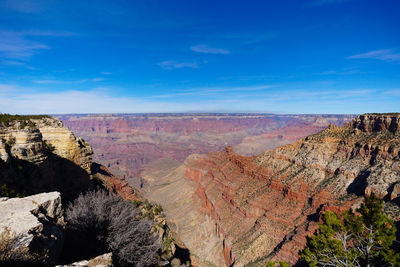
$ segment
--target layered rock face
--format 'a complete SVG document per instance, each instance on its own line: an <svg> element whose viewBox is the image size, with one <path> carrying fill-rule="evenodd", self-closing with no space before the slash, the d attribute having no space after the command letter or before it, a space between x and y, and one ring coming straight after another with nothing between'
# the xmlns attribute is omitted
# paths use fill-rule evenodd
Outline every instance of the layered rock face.
<svg viewBox="0 0 400 267"><path fill-rule="evenodd" d="M68 128L78 135L84 137L94 148L94 160L109 168L113 174L126 178L133 185L138 188L143 184L139 178L142 166L162 158L168 158L183 162L188 155L195 153L206 153L223 149L227 145L233 146L238 153L245 155L253 155L258 154L265 150L289 143L297 139L322 130L331 123L342 125L354 117L349 115L279 115L257 114L144 114L138 115L129 114L125 115L66 115L58 116Z"/></svg>
<svg viewBox="0 0 400 267"><path fill-rule="evenodd" d="M93 149L86 141L79 137L77 137L67 128L63 124L60 120L51 117L40 120L36 120L34 121L37 127L41 134L44 141L54 147L53 153L63 158L65 158L71 161L82 168L89 174L91 169Z"/></svg>
<svg viewBox="0 0 400 267"><path fill-rule="evenodd" d="M42 163L47 157L47 145L49 145L53 153L63 158L67 159L86 170L89 174L92 160L91 156L93 152L89 144L85 142L82 138L75 137L73 133L64 126L61 121L51 117L45 117L41 119L31 119L32 126L23 126L21 121L16 121L7 126L0 126L0 158L7 162L10 157L14 157L23 160L38 164ZM7 147L9 148L7 152Z"/></svg>
<svg viewBox="0 0 400 267"><path fill-rule="evenodd" d="M298 260L297 252L305 246L306 236L315 232L321 211L329 210L340 211L359 204L364 196L373 192L389 201L388 205L395 210L390 213L395 220L400 220L400 208L392 203L400 200L399 190L400 178L400 146L399 115L384 115L362 115L343 127L331 126L319 133L253 157L239 156L230 146L220 152L213 152L206 155L191 155L185 160L184 165L164 176L151 180L151 171L144 172L144 176L149 182L149 192L161 192L171 186L164 181L176 180L178 185L189 179L193 191L187 190L187 199L193 198L192 207L199 214L203 214L203 218L210 218L216 236L213 245L219 248L227 265L241 266L250 263L256 266L265 266L269 260L283 260L293 264ZM175 201L172 197L159 197L158 201L166 205ZM183 220L178 223L178 228L188 227L188 223ZM174 210L167 211L167 216L174 217ZM213 247L207 243L202 247ZM179 168L184 168L184 176ZM198 229L199 223L193 228Z"/></svg>
<svg viewBox="0 0 400 267"><path fill-rule="evenodd" d="M61 252L63 241L63 235L62 228L64 223L60 192L52 192L50 193L43 193L23 198L0 198L0 235L5 236L4 231L9 231L9 243L11 239L15 239L14 256L13 260L18 260L18 258L25 258L29 261L47 263L54 263Z"/></svg>
<svg viewBox="0 0 400 267"><path fill-rule="evenodd" d="M57 119L50 117L44 117L40 119L12 120L6 124L0 124L0 185L6 184L20 192L31 194L47 191L51 191L56 190L71 196L84 190L89 184L90 167L92 163L92 148L83 139L75 137L72 132L63 126L62 122Z"/></svg>

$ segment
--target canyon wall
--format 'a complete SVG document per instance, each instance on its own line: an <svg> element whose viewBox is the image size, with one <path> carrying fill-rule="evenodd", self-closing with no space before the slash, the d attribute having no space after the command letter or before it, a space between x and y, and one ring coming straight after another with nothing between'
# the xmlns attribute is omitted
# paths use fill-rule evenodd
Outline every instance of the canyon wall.
<svg viewBox="0 0 400 267"><path fill-rule="evenodd" d="M202 232L202 222L208 220L213 227L214 239L208 238L203 245L197 243L192 249L191 244L186 244L190 250L202 252L201 248L213 248L218 247L226 265L242 266L248 264L264 267L269 260L281 260L296 264L298 257L298 251L305 246L306 236L312 234L317 227L321 212L328 210L339 211L358 206L364 196L373 192L387 201L385 208L388 214L396 221L400 221L400 144L399 115L362 115L341 127L330 125L327 129L290 144L249 157L238 155L231 146L220 151L201 155L195 154L188 157L182 165L165 175L152 174L157 164L146 167L142 174L143 179L148 180L147 187L149 197L167 206L177 205L176 196L171 193L154 195L154 192L173 192L172 186L192 209L188 214L193 213L202 218L195 222L188 220L177 221L177 228L193 227L195 233L185 234L190 237ZM178 208L166 210L167 217L174 217L180 212ZM190 184L190 190L179 190L178 184ZM215 264L212 260L220 260L221 256L209 260Z"/></svg>
<svg viewBox="0 0 400 267"><path fill-rule="evenodd" d="M0 123L0 185L6 185L15 191L29 195L43 192L58 191L62 193L66 200L71 199L90 186L90 167L92 163L92 156L93 152L91 146L82 139L77 137L69 130L58 119L47 116L37 119L12 119L4 123Z"/></svg>
<svg viewBox="0 0 400 267"><path fill-rule="evenodd" d="M283 115L261 114L109 114L99 114L97 115L62 115L58 116L69 129L89 142L94 149L93 159L108 168L116 175L126 178L129 183L137 188L141 188L143 181L139 179L143 166L161 158L168 158L183 162L188 155L196 153L207 153L211 151L219 151L228 145L233 146L238 153L244 155L256 155L267 149L275 148L324 129L331 123L342 125L355 117L351 115Z"/></svg>

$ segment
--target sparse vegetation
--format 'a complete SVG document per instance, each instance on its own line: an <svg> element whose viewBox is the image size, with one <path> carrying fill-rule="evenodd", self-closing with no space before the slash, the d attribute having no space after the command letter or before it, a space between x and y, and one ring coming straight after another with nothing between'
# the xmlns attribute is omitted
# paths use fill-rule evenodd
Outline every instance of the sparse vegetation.
<svg viewBox="0 0 400 267"><path fill-rule="evenodd" d="M32 119L37 119L50 118L50 116L46 115L18 115L4 114L0 113L0 125L7 126L9 126L11 122L17 121L21 123L20 126L21 129L25 128L27 126L34 126L34 123L29 121ZM21 128L21 124L25 124L23 128Z"/></svg>
<svg viewBox="0 0 400 267"><path fill-rule="evenodd" d="M86 235L89 239L93 238L104 245L108 251L112 251L115 261L118 266L125 266L129 265L138 266L150 266L159 262L158 255L162 245L157 242L158 238L151 233L154 223L150 220L145 219L132 202L124 201L119 197L115 196L100 190L98 191L92 191L80 196L72 203L68 207L66 213L66 219L69 227L77 231Z"/></svg>
<svg viewBox="0 0 400 267"><path fill-rule="evenodd" d="M285 262L281 261L277 262L279 263L273 262L269 262L267 263L267 267L289 267L289 264Z"/></svg>
<svg viewBox="0 0 400 267"><path fill-rule="evenodd" d="M360 215L355 214L352 210L347 211L340 215L328 211L324 213L322 218L323 223L319 224L319 228L313 236L307 238L307 245L305 249L300 252L301 258L311 266L400 266L400 254L391 248L396 237L396 228L393 221L386 216L383 212L383 201L373 194L369 197L365 198L365 201L357 211Z"/></svg>
<svg viewBox="0 0 400 267"><path fill-rule="evenodd" d="M17 192L17 190L10 188L9 187L7 184L3 184L0 188L0 197L10 197L8 198L19 197L17 198L25 197L27 196L26 192Z"/></svg>
<svg viewBox="0 0 400 267"><path fill-rule="evenodd" d="M0 266L13 266L17 264L25 263L24 265L31 263L35 263L40 262L43 257L46 257L46 255L39 256L39 254L30 252L28 247L21 245L20 240L18 235L8 227L4 227L1 231L0 238Z"/></svg>
<svg viewBox="0 0 400 267"><path fill-rule="evenodd" d="M4 227L0 235L0 262L3 263L11 262L12 261L21 259L28 252L26 247L24 247L18 246L18 238L16 235L16 233L11 231L9 227Z"/></svg>

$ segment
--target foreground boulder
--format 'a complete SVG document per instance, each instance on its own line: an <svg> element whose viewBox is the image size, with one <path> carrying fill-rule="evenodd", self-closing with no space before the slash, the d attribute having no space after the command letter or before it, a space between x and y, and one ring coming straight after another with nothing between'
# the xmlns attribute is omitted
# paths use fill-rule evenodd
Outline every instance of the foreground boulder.
<svg viewBox="0 0 400 267"><path fill-rule="evenodd" d="M61 251L63 242L63 236L62 227L64 224L60 193L58 192L51 192L49 193L43 193L23 198L0 198L0 236L2 244L9 244L7 251L0 251L1 254L9 256L3 257L2 261L15 262L23 262L25 261L35 263L49 264L54 263Z"/></svg>

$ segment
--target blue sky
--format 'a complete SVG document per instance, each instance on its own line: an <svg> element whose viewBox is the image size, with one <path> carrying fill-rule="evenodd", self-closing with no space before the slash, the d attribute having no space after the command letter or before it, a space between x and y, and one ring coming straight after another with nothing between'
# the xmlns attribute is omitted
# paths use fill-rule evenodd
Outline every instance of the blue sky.
<svg viewBox="0 0 400 267"><path fill-rule="evenodd" d="M377 1L357 0L251 1L184 0L86 1L34 1L0 0L0 113L81 113L154 112L268 112L291 113L352 113L400 111L400 1L384 0Z"/></svg>

